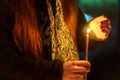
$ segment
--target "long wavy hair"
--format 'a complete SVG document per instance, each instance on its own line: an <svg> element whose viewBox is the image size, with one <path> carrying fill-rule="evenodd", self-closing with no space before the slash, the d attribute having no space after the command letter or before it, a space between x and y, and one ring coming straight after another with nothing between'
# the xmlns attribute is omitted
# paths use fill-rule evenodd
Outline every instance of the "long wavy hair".
<svg viewBox="0 0 120 80"><path fill-rule="evenodd" d="M11 7L15 16L15 23L13 33L14 36L14 40L17 45L21 51L34 56L34 57L40 59L38 58L42 58L42 42L38 27L37 17L34 6L34 0L9 0L10 7Z"/></svg>

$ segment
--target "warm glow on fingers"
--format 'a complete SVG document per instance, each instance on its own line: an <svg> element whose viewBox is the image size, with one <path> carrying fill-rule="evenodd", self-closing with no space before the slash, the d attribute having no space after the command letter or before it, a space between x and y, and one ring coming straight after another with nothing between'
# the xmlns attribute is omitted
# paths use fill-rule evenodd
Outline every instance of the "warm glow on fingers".
<svg viewBox="0 0 120 80"><path fill-rule="evenodd" d="M108 20L106 17L102 16L98 17L97 17L90 22L89 25L89 26L95 35L97 39L101 40L105 40L107 38L106 34L108 33L102 31L101 26L101 21Z"/></svg>

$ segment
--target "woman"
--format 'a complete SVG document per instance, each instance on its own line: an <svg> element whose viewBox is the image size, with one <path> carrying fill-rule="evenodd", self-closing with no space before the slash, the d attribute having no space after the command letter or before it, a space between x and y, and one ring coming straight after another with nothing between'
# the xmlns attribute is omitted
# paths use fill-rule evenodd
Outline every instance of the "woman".
<svg viewBox="0 0 120 80"><path fill-rule="evenodd" d="M76 26L79 24L76 19L76 24L70 24L70 26L69 25L69 21L68 21L71 14L67 17L66 10L64 7L64 1L61 1L63 5L61 6L60 0L10 0L3 0L5 1L1 1L0 6L0 36L1 34L0 43L0 75L3 76L7 77L11 79L20 80L78 80L88 72L90 71L90 63L87 61L78 61L79 57L78 56L77 51L78 47L74 48L76 46L78 46L75 34L75 32L76 28L72 33L71 27L73 27L71 25ZM60 47L65 45L61 44L63 45L60 44L61 39L56 44L56 38L60 38L58 36L62 35L60 33L59 35L59 30L53 30L53 26L61 26L61 22L62 26L66 26L67 24L69 30L68 30L64 27L71 36L69 35L65 41L70 41L67 43L71 42L73 47L70 48L66 46L62 48ZM64 16L60 16L62 15L62 8L63 6L63 12ZM83 17L82 12L79 18ZM71 52L70 54L71 50L75 55L75 57ZM81 19L81 23L83 21L84 23L84 17L82 21ZM73 18L70 19L71 23L73 19ZM63 54L63 52L65 52L68 54ZM75 10L77 11L77 6ZM62 23L65 20L64 24ZM57 36L58 37L55 37L56 34ZM66 49L68 49L68 53L67 51ZM77 60L77 61L73 61L73 60ZM63 58L66 57L67 59ZM68 10L69 12L69 7ZM75 14L77 13L72 13Z"/></svg>

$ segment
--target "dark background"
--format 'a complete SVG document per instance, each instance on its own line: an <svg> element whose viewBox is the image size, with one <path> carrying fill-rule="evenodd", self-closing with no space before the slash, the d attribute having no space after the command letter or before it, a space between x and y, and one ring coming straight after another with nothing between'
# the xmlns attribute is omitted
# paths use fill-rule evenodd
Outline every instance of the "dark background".
<svg viewBox="0 0 120 80"><path fill-rule="evenodd" d="M120 14L119 6L120 8L119 3L120 1L118 0L79 0L79 2L80 6L84 12L93 17L96 17L102 15L106 15L109 19L110 17L112 29L111 30L111 34L110 38L106 41L104 42L93 50L89 52L89 60L91 63L91 71L92 72L88 73L88 80L120 80L120 61L119 63L120 59L120 26L119 21L120 23L119 12ZM82 52L81 57L83 60L84 58L84 56Z"/></svg>

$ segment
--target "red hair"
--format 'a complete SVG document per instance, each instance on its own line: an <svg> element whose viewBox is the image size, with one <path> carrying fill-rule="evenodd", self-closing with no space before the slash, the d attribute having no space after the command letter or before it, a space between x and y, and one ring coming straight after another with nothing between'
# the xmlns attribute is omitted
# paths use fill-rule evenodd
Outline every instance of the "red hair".
<svg viewBox="0 0 120 80"><path fill-rule="evenodd" d="M34 0L13 0L11 6L15 15L15 24L13 32L15 42L21 51L31 55L31 54L34 55L35 58L42 58L42 43L40 34L38 29L38 25L37 18L34 7Z"/></svg>

